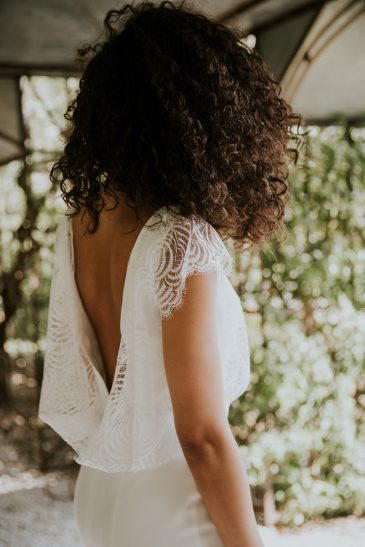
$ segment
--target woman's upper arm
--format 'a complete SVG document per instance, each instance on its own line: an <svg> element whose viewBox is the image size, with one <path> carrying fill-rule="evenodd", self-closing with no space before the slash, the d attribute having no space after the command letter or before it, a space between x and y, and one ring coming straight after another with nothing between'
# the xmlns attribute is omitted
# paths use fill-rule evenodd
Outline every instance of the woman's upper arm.
<svg viewBox="0 0 365 547"><path fill-rule="evenodd" d="M224 399L220 360L218 348L215 306L217 278L217 270L213 269L201 275L192 275L186 278L183 303L172 316L162 321L162 331L164 362L167 380L173 407L175 426L181 444L193 445L215 438L227 425L224 409Z"/></svg>

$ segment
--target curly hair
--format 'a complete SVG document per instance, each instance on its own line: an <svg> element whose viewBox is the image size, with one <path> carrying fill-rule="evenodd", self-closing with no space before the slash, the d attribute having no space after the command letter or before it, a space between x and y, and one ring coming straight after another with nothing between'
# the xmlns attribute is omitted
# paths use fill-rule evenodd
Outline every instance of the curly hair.
<svg viewBox="0 0 365 547"><path fill-rule="evenodd" d="M158 5L148 2L110 10L105 17L103 30L106 36L77 50L80 62L88 61L81 77L76 97L69 104L64 117L72 124L66 132L66 142L62 157L53 165L50 176L52 182L60 185L63 200L76 210L70 216L77 214L82 208L88 212L92 221L88 232L95 233L99 223L99 213L105 206L103 194L111 196L117 206L120 193L139 216L140 211L158 209L163 206L170 208L185 216L197 216L206 220L224 237L233 238L236 247L261 242L282 228L285 204L290 193L288 181L288 161L291 157L297 164L302 116L293 112L291 107L280 95L281 87L259 54L242 41L238 30L230 29L194 11L183 2L178 6L167 0Z"/></svg>

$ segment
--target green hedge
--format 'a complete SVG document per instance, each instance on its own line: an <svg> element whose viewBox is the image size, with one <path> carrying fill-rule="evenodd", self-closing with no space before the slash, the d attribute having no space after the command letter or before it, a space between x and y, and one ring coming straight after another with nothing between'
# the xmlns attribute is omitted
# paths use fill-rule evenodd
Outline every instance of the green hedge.
<svg viewBox="0 0 365 547"><path fill-rule="evenodd" d="M305 154L300 163L291 173L291 202L286 214L286 236L284 241L267 244L252 257L236 254L236 269L233 278L241 297L248 325L252 371L250 388L232 405L229 418L248 470L251 483L265 499L265 519L267 523L275 522L300 524L309 518L324 518L352 513L363 515L365 506L365 375L365 129L336 126L325 128L312 127Z"/></svg>

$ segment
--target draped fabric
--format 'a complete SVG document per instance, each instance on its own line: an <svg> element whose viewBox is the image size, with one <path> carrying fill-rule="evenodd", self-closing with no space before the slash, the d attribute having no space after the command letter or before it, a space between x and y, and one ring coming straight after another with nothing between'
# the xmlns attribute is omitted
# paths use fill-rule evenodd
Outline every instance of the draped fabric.
<svg viewBox="0 0 365 547"><path fill-rule="evenodd" d="M162 346L162 320L168 320L183 303L187 276L201 275L213 269L217 270L216 301L216 323L226 411L227 417L230 404L247 389L250 373L250 359L245 319L240 300L229 279L232 266L232 259L217 231L207 222L200 218L189 218L173 214L163 206L152 215L139 234L131 252L127 267L120 318L121 339L113 383L109 394L106 385L104 367L95 334L82 304L75 280L72 224L69 216L63 215L57 229L47 325L44 371L38 415L47 423L74 449L76 462L107 472L135 471L159 466L181 453L181 447L175 431L173 412L164 366Z"/></svg>

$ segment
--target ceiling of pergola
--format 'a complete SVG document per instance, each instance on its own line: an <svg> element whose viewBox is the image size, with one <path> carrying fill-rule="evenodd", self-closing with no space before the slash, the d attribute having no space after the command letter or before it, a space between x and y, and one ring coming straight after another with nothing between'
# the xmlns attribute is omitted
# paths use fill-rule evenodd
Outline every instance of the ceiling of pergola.
<svg viewBox="0 0 365 547"><path fill-rule="evenodd" d="M256 47L266 60L282 87L282 93L305 118L308 123L326 125L334 122L339 114L357 125L365 115L365 0L197 0L189 2L200 11L227 25L240 29L243 38L252 33L256 38ZM94 40L101 31L103 18L107 10L122 5L109 0L0 0L0 165L24 154L23 134L20 111L19 76L26 74L65 76L78 74L75 59L76 48L86 42Z"/></svg>

